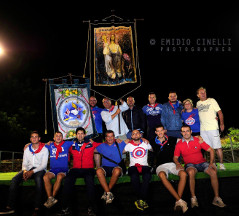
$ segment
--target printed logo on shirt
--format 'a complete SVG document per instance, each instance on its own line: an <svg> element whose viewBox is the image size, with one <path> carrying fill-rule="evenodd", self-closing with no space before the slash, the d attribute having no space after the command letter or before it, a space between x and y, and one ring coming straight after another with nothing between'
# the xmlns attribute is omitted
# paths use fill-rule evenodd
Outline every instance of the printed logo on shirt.
<svg viewBox="0 0 239 216"><path fill-rule="evenodd" d="M207 105L200 104L202 105L198 106L198 111L201 112L207 112L208 111L211 104L205 104Z"/></svg>
<svg viewBox="0 0 239 216"><path fill-rule="evenodd" d="M145 149L141 147L138 147L134 149L133 152L131 152L132 157L137 159L138 158L143 158L146 154L146 150Z"/></svg>
<svg viewBox="0 0 239 216"><path fill-rule="evenodd" d="M50 157L56 157L57 148L55 146L51 146L51 153ZM62 147L62 152L64 152L64 148L62 146L61 149Z"/></svg>
<svg viewBox="0 0 239 216"><path fill-rule="evenodd" d="M187 118L189 119L186 119L185 123L188 125L193 125L195 123L195 119L191 117Z"/></svg>

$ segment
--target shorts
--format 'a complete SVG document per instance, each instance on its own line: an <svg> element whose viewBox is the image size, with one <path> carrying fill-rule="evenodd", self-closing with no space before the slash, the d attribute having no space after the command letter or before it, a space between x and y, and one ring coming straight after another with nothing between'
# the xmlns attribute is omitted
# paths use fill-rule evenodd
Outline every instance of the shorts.
<svg viewBox="0 0 239 216"><path fill-rule="evenodd" d="M157 177L158 175L161 171L162 171L166 173L167 179L168 177L168 175L171 174L178 175L179 171L183 170L185 169L178 169L177 171L176 166L176 164L172 162L168 162L170 163L166 163L158 166L156 170Z"/></svg>
<svg viewBox="0 0 239 216"><path fill-rule="evenodd" d="M48 171L52 173L56 176L60 173L62 173L66 175L68 172L68 168L54 168L56 169L51 169Z"/></svg>
<svg viewBox="0 0 239 216"><path fill-rule="evenodd" d="M121 167L120 166L112 167L106 166L102 166L101 169L104 170L105 176L106 177L111 177L114 169L116 168L120 168L121 169L121 173L120 177L123 176L123 171Z"/></svg>
<svg viewBox="0 0 239 216"><path fill-rule="evenodd" d="M204 172L208 169L209 165L209 163L208 162L204 162L199 164L194 164L190 163L185 165L185 170L186 170L191 167L195 168L196 170L196 171L200 172Z"/></svg>
<svg viewBox="0 0 239 216"><path fill-rule="evenodd" d="M204 141L210 146L214 149L218 149L222 147L221 144L220 136L219 131L220 130L211 130L207 131L201 131L200 134Z"/></svg>

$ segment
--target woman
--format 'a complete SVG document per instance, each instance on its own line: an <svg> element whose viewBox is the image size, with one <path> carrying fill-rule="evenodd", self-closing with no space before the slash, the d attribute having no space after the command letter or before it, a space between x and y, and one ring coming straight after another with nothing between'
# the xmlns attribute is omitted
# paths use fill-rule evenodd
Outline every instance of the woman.
<svg viewBox="0 0 239 216"><path fill-rule="evenodd" d="M189 126L190 126L191 130L192 130L192 134L193 136L197 136L200 135L200 123L199 118L198 109L193 107L193 103L191 99L187 99L183 101L184 109L182 113L182 117L183 123Z"/></svg>

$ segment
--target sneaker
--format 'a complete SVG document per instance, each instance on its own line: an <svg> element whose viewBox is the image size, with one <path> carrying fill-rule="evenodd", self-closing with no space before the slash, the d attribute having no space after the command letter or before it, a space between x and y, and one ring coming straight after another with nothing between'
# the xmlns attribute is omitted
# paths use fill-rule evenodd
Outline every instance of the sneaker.
<svg viewBox="0 0 239 216"><path fill-rule="evenodd" d="M0 215L4 215L11 214L15 213L15 210L11 208L7 207L4 209L5 210L0 211Z"/></svg>
<svg viewBox="0 0 239 216"><path fill-rule="evenodd" d="M135 205L137 208L138 209L142 211L144 210L144 201L142 200L137 200L136 202L135 200Z"/></svg>
<svg viewBox="0 0 239 216"><path fill-rule="evenodd" d="M197 196L191 198L191 208L198 207L198 202L196 197Z"/></svg>
<svg viewBox="0 0 239 216"><path fill-rule="evenodd" d="M226 169L223 163L220 163L219 165L219 169L222 170L226 170Z"/></svg>
<svg viewBox="0 0 239 216"><path fill-rule="evenodd" d="M67 209L62 209L61 212L60 212L56 215L61 216L65 216L70 215L70 211L69 208L65 208Z"/></svg>
<svg viewBox="0 0 239 216"><path fill-rule="evenodd" d="M143 202L143 208L145 209L149 208L148 204L144 201Z"/></svg>
<svg viewBox="0 0 239 216"><path fill-rule="evenodd" d="M88 210L88 215L91 216L96 216L96 214L94 210L92 209L94 208L89 207Z"/></svg>
<svg viewBox="0 0 239 216"><path fill-rule="evenodd" d="M113 194L111 192L107 192L106 199L106 204L108 204L112 203L112 202L114 198Z"/></svg>
<svg viewBox="0 0 239 216"><path fill-rule="evenodd" d="M212 203L214 205L222 208L226 206L226 203L225 205L220 197L215 197Z"/></svg>
<svg viewBox="0 0 239 216"><path fill-rule="evenodd" d="M44 204L45 207L50 208L58 202L58 200L53 197L49 197L48 199Z"/></svg>
<svg viewBox="0 0 239 216"><path fill-rule="evenodd" d="M107 192L104 192L104 193L101 198L102 199L106 201L107 199Z"/></svg>
<svg viewBox="0 0 239 216"><path fill-rule="evenodd" d="M181 199L177 201L176 200L174 210L177 211L182 211L184 213L188 210L187 203L183 200Z"/></svg>

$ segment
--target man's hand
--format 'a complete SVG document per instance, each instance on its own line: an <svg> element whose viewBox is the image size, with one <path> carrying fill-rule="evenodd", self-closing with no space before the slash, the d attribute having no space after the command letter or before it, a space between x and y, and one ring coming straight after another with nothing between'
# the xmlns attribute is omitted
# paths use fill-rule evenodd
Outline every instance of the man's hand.
<svg viewBox="0 0 239 216"><path fill-rule="evenodd" d="M183 166L179 163L180 164L176 164L176 170L184 170Z"/></svg>
<svg viewBox="0 0 239 216"><path fill-rule="evenodd" d="M24 181L26 181L34 174L33 170L29 170L31 171L24 171L23 176Z"/></svg>
<svg viewBox="0 0 239 216"><path fill-rule="evenodd" d="M29 143L25 145L23 150L24 152L31 143Z"/></svg>
<svg viewBox="0 0 239 216"><path fill-rule="evenodd" d="M209 166L209 168L214 169L216 172L217 170L217 168L214 163L210 163Z"/></svg>

